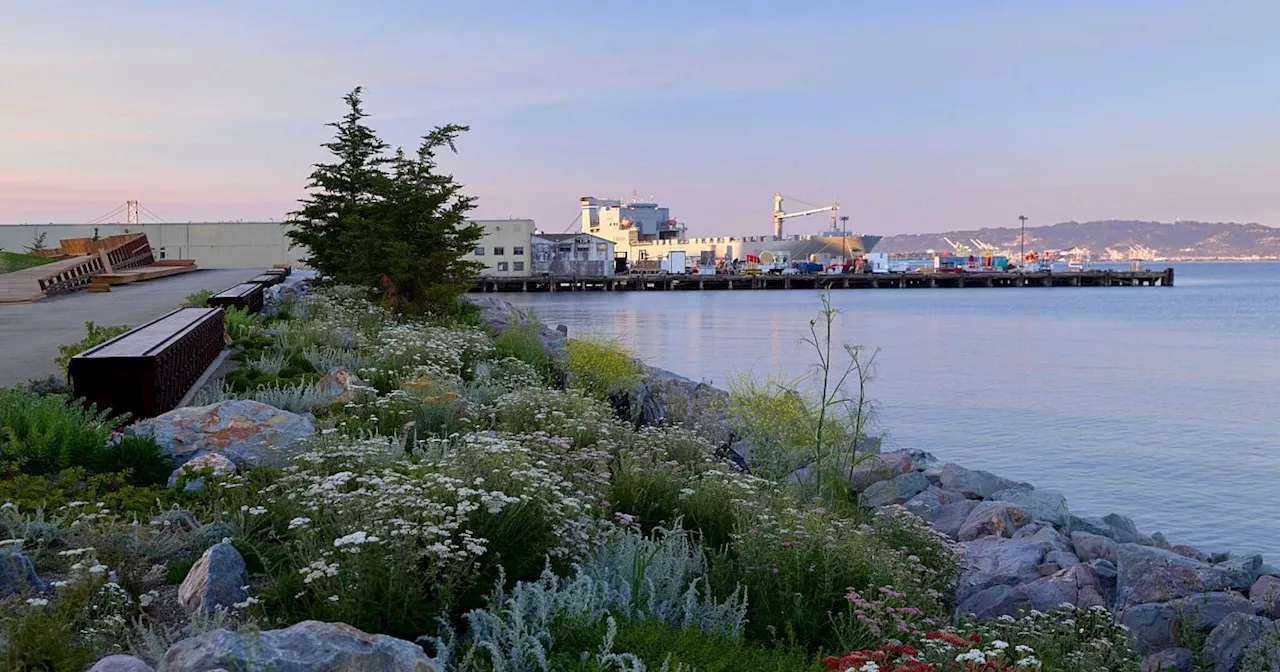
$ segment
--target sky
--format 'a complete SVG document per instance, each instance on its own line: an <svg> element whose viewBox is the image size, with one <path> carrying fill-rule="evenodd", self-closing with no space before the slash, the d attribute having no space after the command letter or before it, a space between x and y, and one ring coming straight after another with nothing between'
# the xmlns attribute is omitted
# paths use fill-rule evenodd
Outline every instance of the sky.
<svg viewBox="0 0 1280 672"><path fill-rule="evenodd" d="M575 227L580 196L652 199L666 205L693 235L758 235L771 232L772 194L783 193L788 211L838 202L852 230L883 235L1008 225L1108 219L1236 221L1280 225L1280 40L1280 2L1271 0L878 0L592 2L575 0L355 1L297 0L211 2L0 0L0 223L88 222L133 198L165 221L278 220L295 207L313 163L326 160L327 124L343 115L342 94L362 85L370 124L394 145L412 146L435 125L457 123L471 126L444 164L478 199L475 218L532 217L545 232ZM820 215L789 220L788 232L818 231L829 221Z"/></svg>

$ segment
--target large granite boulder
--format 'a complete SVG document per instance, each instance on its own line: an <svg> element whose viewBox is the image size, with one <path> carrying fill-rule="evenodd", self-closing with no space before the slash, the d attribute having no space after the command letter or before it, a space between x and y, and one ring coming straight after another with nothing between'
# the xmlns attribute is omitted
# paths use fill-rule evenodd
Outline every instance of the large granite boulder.
<svg viewBox="0 0 1280 672"><path fill-rule="evenodd" d="M27 556L12 546L0 546L0 598L26 590L44 590L49 586L38 576L33 564Z"/></svg>
<svg viewBox="0 0 1280 672"><path fill-rule="evenodd" d="M220 629L179 642L169 649L157 666L156 672L206 672L218 668L251 672L411 672L443 672L444 667L435 663L417 644L384 635L371 635L346 624L305 621L284 629L242 634Z"/></svg>
<svg viewBox="0 0 1280 672"><path fill-rule="evenodd" d="M967 499L962 493L946 490L935 485L930 485L927 489L910 498L903 506L925 520L931 520L935 512L943 505L963 501Z"/></svg>
<svg viewBox="0 0 1280 672"><path fill-rule="evenodd" d="M1247 589L1262 575L1261 568L1263 564L1262 555L1255 555L1245 556L1232 556L1226 560L1216 564L1216 566L1228 572L1232 577L1234 588Z"/></svg>
<svg viewBox="0 0 1280 672"><path fill-rule="evenodd" d="M846 476L850 485L855 491L862 492L874 483L891 479L899 475L915 471L915 458L912 454L905 452L890 452L873 454L863 453L852 466L846 469Z"/></svg>
<svg viewBox="0 0 1280 672"><path fill-rule="evenodd" d="M1102 559L1114 561L1118 553L1118 544L1111 538L1083 531L1075 531L1070 534L1074 552L1082 561L1087 562L1097 559Z"/></svg>
<svg viewBox="0 0 1280 672"><path fill-rule="evenodd" d="M935 529L952 538L957 538L961 529L974 509L979 505L979 501L966 499L958 502L943 505L937 508L927 520Z"/></svg>
<svg viewBox="0 0 1280 672"><path fill-rule="evenodd" d="M314 428L310 418L251 400L227 400L205 406L179 408L151 419L141 421L126 428L125 434L152 437L177 467L204 453L218 453L228 458L238 466L254 467L276 463L289 455L294 443L313 434Z"/></svg>
<svg viewBox="0 0 1280 672"><path fill-rule="evenodd" d="M1212 665L1214 672L1234 672L1239 669L1256 670L1272 670L1280 667L1280 623L1253 614L1233 613L1225 617L1219 625L1213 629L1204 642L1202 654L1206 662Z"/></svg>
<svg viewBox="0 0 1280 672"><path fill-rule="evenodd" d="M1201 633L1209 633L1233 613L1253 615L1253 610L1248 600L1235 592L1218 592L1194 595L1163 603L1152 602L1129 607L1120 613L1118 621L1130 629L1130 634L1134 638L1136 650L1141 654L1149 654L1181 644L1182 634L1189 630Z"/></svg>
<svg viewBox="0 0 1280 672"><path fill-rule="evenodd" d="M997 491L987 499L1010 503L1027 512L1032 520L1046 522L1060 529L1067 529L1070 522L1070 515L1065 497L1062 493L1050 490L1030 490L1023 488L1014 488Z"/></svg>
<svg viewBox="0 0 1280 672"><path fill-rule="evenodd" d="M893 504L903 504L918 494L931 487L929 480L921 473L916 470L896 476L889 480L876 482L867 487L861 494L859 500L862 505L868 507L878 507Z"/></svg>
<svg viewBox="0 0 1280 672"><path fill-rule="evenodd" d="M1267 575L1258 578L1249 591L1249 599L1257 613L1271 619L1280 619L1280 578Z"/></svg>
<svg viewBox="0 0 1280 672"><path fill-rule="evenodd" d="M1023 509L1005 502L985 501L974 507L958 531L956 538L960 541L971 541L985 536L1012 537L1017 530L1030 522L1030 517Z"/></svg>
<svg viewBox="0 0 1280 672"><path fill-rule="evenodd" d="M961 604L968 597L990 587L1000 585L1014 586L1038 580L1041 576L1038 568L1042 561L1044 553L1038 545L1027 541L992 537L961 543L963 559L966 570L960 579L958 593Z"/></svg>
<svg viewBox="0 0 1280 672"><path fill-rule="evenodd" d="M1153 602L1161 602L1196 594L1246 588L1249 584L1241 586L1238 576L1226 569L1192 559L1158 548L1127 543L1118 545L1117 558L1117 609Z"/></svg>
<svg viewBox="0 0 1280 672"><path fill-rule="evenodd" d="M987 620L1003 616L1017 617L1022 609L1030 606L1030 602L1020 587L1005 585L994 585L966 595L957 604L957 615L966 616L979 620Z"/></svg>
<svg viewBox="0 0 1280 672"><path fill-rule="evenodd" d="M1141 663L1140 672L1191 672L1193 655L1191 650L1186 648L1171 648L1146 656Z"/></svg>
<svg viewBox="0 0 1280 672"><path fill-rule="evenodd" d="M143 661L135 657L126 655L111 655L100 660L87 670L87 672L153 672L152 668Z"/></svg>
<svg viewBox="0 0 1280 672"><path fill-rule="evenodd" d="M1068 603L1082 609L1097 606L1105 606L1105 599L1099 578L1093 568L1086 564L1077 564L1020 587L1034 609L1047 611L1061 604Z"/></svg>
<svg viewBox="0 0 1280 672"><path fill-rule="evenodd" d="M234 604L245 601L248 596L246 588L249 583L246 564L242 556L230 543L220 542L206 550L192 567L179 588L178 601L190 613L208 614L220 609L230 611Z"/></svg>
<svg viewBox="0 0 1280 672"><path fill-rule="evenodd" d="M1131 543L1148 546L1156 545L1151 537L1142 534L1138 531L1135 523L1131 518L1115 513L1111 513L1101 519L1104 523L1110 527L1111 532L1108 536L1120 543Z"/></svg>
<svg viewBox="0 0 1280 672"><path fill-rule="evenodd" d="M1017 530L1012 536L1016 539L1023 539L1038 544L1045 552L1045 562L1057 564L1061 569L1080 563L1081 559L1075 554L1071 540L1052 526L1045 523L1033 523Z"/></svg>
<svg viewBox="0 0 1280 672"><path fill-rule="evenodd" d="M1114 605L1115 601L1118 570L1114 563L1109 560L1101 559L1096 559L1085 563L1090 565L1094 570L1099 579L1107 605Z"/></svg>
<svg viewBox="0 0 1280 672"><path fill-rule="evenodd" d="M1012 481L983 470L970 470L954 463L946 463L941 468L939 476L940 485L944 488L960 492L971 498L980 499L985 499L998 492L1020 487L1031 489L1029 485Z"/></svg>

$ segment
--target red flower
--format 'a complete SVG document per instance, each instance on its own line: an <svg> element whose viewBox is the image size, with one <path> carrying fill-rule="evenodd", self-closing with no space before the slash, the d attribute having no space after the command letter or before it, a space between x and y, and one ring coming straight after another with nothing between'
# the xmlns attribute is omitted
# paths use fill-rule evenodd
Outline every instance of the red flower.
<svg viewBox="0 0 1280 672"><path fill-rule="evenodd" d="M941 632L931 632L926 634L926 639L937 640L941 640L955 647L968 648L969 642L953 633Z"/></svg>

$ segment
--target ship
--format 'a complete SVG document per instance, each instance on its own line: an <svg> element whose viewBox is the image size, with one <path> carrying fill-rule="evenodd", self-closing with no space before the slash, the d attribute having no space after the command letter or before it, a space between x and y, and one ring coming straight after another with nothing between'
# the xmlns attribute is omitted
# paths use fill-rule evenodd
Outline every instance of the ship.
<svg viewBox="0 0 1280 672"><path fill-rule="evenodd" d="M783 261L812 261L825 265L851 263L870 252L883 237L846 231L848 217L838 217L839 206L835 204L793 212L783 211L783 195L774 194L774 235L749 236L689 237L687 226L671 217L670 210L652 201L644 201L634 198L629 201L602 199L588 196L580 198L582 232L612 241L618 257L634 261L666 258L671 252L682 252L699 266L713 266L718 263L731 263L747 257L769 257ZM785 235L784 220L826 212L830 214L830 228L817 234Z"/></svg>

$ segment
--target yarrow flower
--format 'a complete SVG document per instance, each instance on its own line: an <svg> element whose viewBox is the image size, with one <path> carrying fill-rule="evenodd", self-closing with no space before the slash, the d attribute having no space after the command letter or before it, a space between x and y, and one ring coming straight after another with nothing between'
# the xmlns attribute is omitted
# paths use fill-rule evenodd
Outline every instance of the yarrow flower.
<svg viewBox="0 0 1280 672"><path fill-rule="evenodd" d="M368 543L376 543L380 541L380 537L369 535L364 531L357 531L334 540L333 547L341 547L349 545L360 545Z"/></svg>

